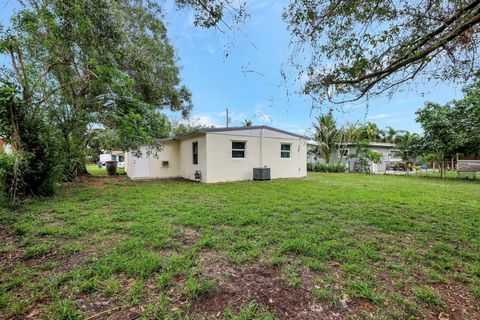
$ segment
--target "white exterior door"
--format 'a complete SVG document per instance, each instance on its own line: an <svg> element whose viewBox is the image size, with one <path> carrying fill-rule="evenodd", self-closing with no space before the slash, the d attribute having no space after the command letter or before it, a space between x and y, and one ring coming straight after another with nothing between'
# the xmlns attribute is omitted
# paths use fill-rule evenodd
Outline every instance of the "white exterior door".
<svg viewBox="0 0 480 320"><path fill-rule="evenodd" d="M140 150L142 152L142 156L138 158L137 159L134 155L132 158L133 158L133 163L134 171L133 169L134 178L148 178L150 175L150 162L149 155L147 155L147 153L148 149L145 147L141 147Z"/></svg>

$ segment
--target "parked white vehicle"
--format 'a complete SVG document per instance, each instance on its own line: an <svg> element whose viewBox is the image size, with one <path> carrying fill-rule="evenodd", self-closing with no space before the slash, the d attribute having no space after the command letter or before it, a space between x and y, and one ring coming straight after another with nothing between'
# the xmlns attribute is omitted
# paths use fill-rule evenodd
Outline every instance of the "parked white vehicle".
<svg viewBox="0 0 480 320"><path fill-rule="evenodd" d="M109 153L100 154L99 161L102 165L104 168L105 166L105 162L108 161L116 161L118 162L117 167L120 168L125 168L125 157L123 152L121 151L111 151L113 152Z"/></svg>

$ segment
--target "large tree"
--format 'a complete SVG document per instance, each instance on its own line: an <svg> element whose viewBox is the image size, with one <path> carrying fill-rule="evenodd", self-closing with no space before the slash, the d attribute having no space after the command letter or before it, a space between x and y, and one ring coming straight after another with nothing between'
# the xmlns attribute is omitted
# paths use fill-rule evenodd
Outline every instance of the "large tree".
<svg viewBox="0 0 480 320"><path fill-rule="evenodd" d="M302 76L307 76L304 92L321 101L326 99L335 102L355 101L372 95L391 91L403 83L421 75L428 79L437 79L450 81L454 79L466 79L478 70L478 62L476 58L479 38L478 25L480 21L480 0L424 0L374 1L302 0L291 2L284 12L284 18L293 37L295 51L292 59L298 57L307 59L307 65L301 62L294 61Z"/></svg>
<svg viewBox="0 0 480 320"><path fill-rule="evenodd" d="M425 154L429 153L438 161L441 163L441 175L443 176L445 165L445 161L457 156L459 149L463 144L463 133L457 132L456 128L452 105L439 105L441 104L427 102L423 108L417 111L417 120L421 125L424 131L423 140L423 153Z"/></svg>
<svg viewBox="0 0 480 320"><path fill-rule="evenodd" d="M421 125L424 131L424 141L425 151L436 155L437 158L444 161L459 156L476 156L480 155L480 82L464 88L464 97L458 100L454 100L444 105L435 103L427 102L424 107L417 112L417 120Z"/></svg>
<svg viewBox="0 0 480 320"><path fill-rule="evenodd" d="M420 76L428 80L442 80L451 81L455 79L466 80L479 69L476 55L479 37L478 26L480 22L480 0L411 0L385 1L291 0L285 7L283 17L292 36L292 65L299 70L298 80L308 78L302 91L320 102L327 100L336 103L354 101L385 92L392 92L406 82ZM231 0L174 0L180 8L187 7L195 11L195 25L208 28L213 27L221 30L232 29L249 16L247 2Z"/></svg>
<svg viewBox="0 0 480 320"><path fill-rule="evenodd" d="M168 135L168 119L158 111L167 108L187 115L191 108L190 93L185 87L180 86L179 71L174 51L169 42L160 7L150 0L108 1L80 0L44 1L24 1L22 10L12 19L13 29L3 33L3 52L10 57L11 67L0 75L3 82L11 81L21 88L25 102L33 106L37 112L44 113L61 133L65 155L65 177L72 178L84 172L85 150L92 127L104 127L112 130L118 135L124 149L138 149L140 144L154 143L156 138Z"/></svg>

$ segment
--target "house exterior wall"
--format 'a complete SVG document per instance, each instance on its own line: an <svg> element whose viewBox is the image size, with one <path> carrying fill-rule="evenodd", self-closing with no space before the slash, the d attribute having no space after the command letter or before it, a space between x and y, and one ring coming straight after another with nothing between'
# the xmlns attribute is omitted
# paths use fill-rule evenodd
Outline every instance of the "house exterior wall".
<svg viewBox="0 0 480 320"><path fill-rule="evenodd" d="M260 138L253 136L235 134L235 132L229 132L228 134L222 133L211 133L207 134L207 169L208 175L206 181L210 183L215 182L222 182L252 179L253 167L260 167ZM232 141L239 141L246 142L245 151L245 158L232 158Z"/></svg>
<svg viewBox="0 0 480 320"><path fill-rule="evenodd" d="M191 180L195 180L194 172L198 170L201 172L201 182L206 182L207 170L207 141L206 136L205 134L199 135L186 139L182 139L180 142L179 163L180 167L179 176ZM192 143L194 142L198 142L198 164L193 164L193 156Z"/></svg>
<svg viewBox="0 0 480 320"><path fill-rule="evenodd" d="M164 141L162 150L157 153L157 157L150 155L148 163L151 178L159 178L182 177L187 179L194 180L194 175L197 170L201 172L201 181L209 183L248 180L253 180L253 168L263 167L265 166L271 168L271 179L306 177L307 146L306 141L302 138L263 128L264 129L240 130L201 133L193 136L184 137L179 140ZM245 158L232 158L232 141L239 141L246 142ZM136 178L135 167L135 159L129 151L126 157L126 170L129 177ZM281 144L290 144L290 158L281 158ZM193 164L192 142L198 142L198 164ZM169 167L162 166L162 161L169 161Z"/></svg>
<svg viewBox="0 0 480 320"><path fill-rule="evenodd" d="M149 158L150 170L150 176L153 178L169 178L178 177L180 172L179 155L179 145L178 141L173 140L164 142L163 141L161 150L156 153L156 155L152 154ZM168 161L168 166L163 166L163 161Z"/></svg>
<svg viewBox="0 0 480 320"><path fill-rule="evenodd" d="M282 178L298 178L307 176L307 170L306 166L307 162L307 147L306 140L286 135L281 136L274 132L271 136L269 131L264 139L263 148L263 164L271 168L271 179ZM290 144L290 158L281 158L281 144Z"/></svg>
<svg viewBox="0 0 480 320"><path fill-rule="evenodd" d="M271 170L271 178L285 178L302 177L306 176L306 145L305 140L289 135L266 129L253 129L250 130L207 133L207 177L206 182L220 182L244 180L252 180L253 176L253 168L268 166ZM232 158L232 141L239 141L246 142L245 158ZM280 149L282 143L291 144L291 157L286 159L280 157Z"/></svg>
<svg viewBox="0 0 480 320"><path fill-rule="evenodd" d="M388 146L369 146L369 149L378 153L381 154L381 162L377 164L372 162L370 165L370 172L384 172L386 169L386 163L390 161L391 162L398 162L402 159L395 158L392 154L395 148ZM341 149L348 149L348 157L340 157L340 152L338 149L335 154L334 160L335 164L339 162L344 163L349 166L349 170L353 170L354 164L357 158L349 158L356 153L356 146L349 146Z"/></svg>
<svg viewBox="0 0 480 320"><path fill-rule="evenodd" d="M131 152L127 152L125 156L125 170L127 174L130 178L147 178L145 177L139 177L139 171L138 164L137 163L144 158L148 158L147 152L148 148L145 146L141 146L140 150L142 153L141 159L134 157L132 153Z"/></svg>
<svg viewBox="0 0 480 320"><path fill-rule="evenodd" d="M141 148L142 156L148 158L149 173L148 178L167 178L178 177L180 172L179 155L179 145L178 141L166 141L162 143L162 147L160 151L157 151L156 155L152 154L146 155L147 150L146 146ZM138 170L135 165L138 160L137 158L133 156L131 152L127 152L125 159L125 168L128 176L132 178L146 178L144 177L138 177ZM169 161L169 166L163 166L162 161Z"/></svg>

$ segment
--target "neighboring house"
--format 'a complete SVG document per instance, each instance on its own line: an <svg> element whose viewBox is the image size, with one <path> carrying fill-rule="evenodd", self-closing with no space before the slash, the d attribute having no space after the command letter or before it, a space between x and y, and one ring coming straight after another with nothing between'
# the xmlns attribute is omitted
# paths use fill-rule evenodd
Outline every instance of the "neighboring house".
<svg viewBox="0 0 480 320"><path fill-rule="evenodd" d="M403 162L395 148L395 144L383 142L370 142L369 147L372 151L379 152L382 156L380 164L371 163L370 168L371 172L377 172L393 171L397 170L401 167L401 163ZM339 144L338 149L332 154L331 161L332 164L339 163L343 163L348 167L349 171L355 171L356 166L358 166L358 160L350 157L356 153L356 143L345 143L343 144ZM309 163L324 163L324 159L315 155L313 151L318 144L312 140L308 142L309 158Z"/></svg>
<svg viewBox="0 0 480 320"><path fill-rule="evenodd" d="M174 138L161 140L162 148L156 154L145 146L140 149L142 156L137 158L131 153L126 154L126 170L129 177L134 178L168 178L181 177L208 183L247 180L253 180L253 168L270 168L271 178L297 178L306 176L307 147L305 137L278 129L266 126L253 126L249 127L211 128L200 129Z"/></svg>
<svg viewBox="0 0 480 320"><path fill-rule="evenodd" d="M118 163L118 167L120 168L124 168L125 166L125 155L123 151L113 151L107 152L103 151L105 152L99 156L99 161L104 167L106 161L117 161Z"/></svg>
<svg viewBox="0 0 480 320"><path fill-rule="evenodd" d="M307 163L310 164L316 164L318 163L323 164L326 162L325 161L321 156L316 153L318 144L315 140L308 140L307 143Z"/></svg>

